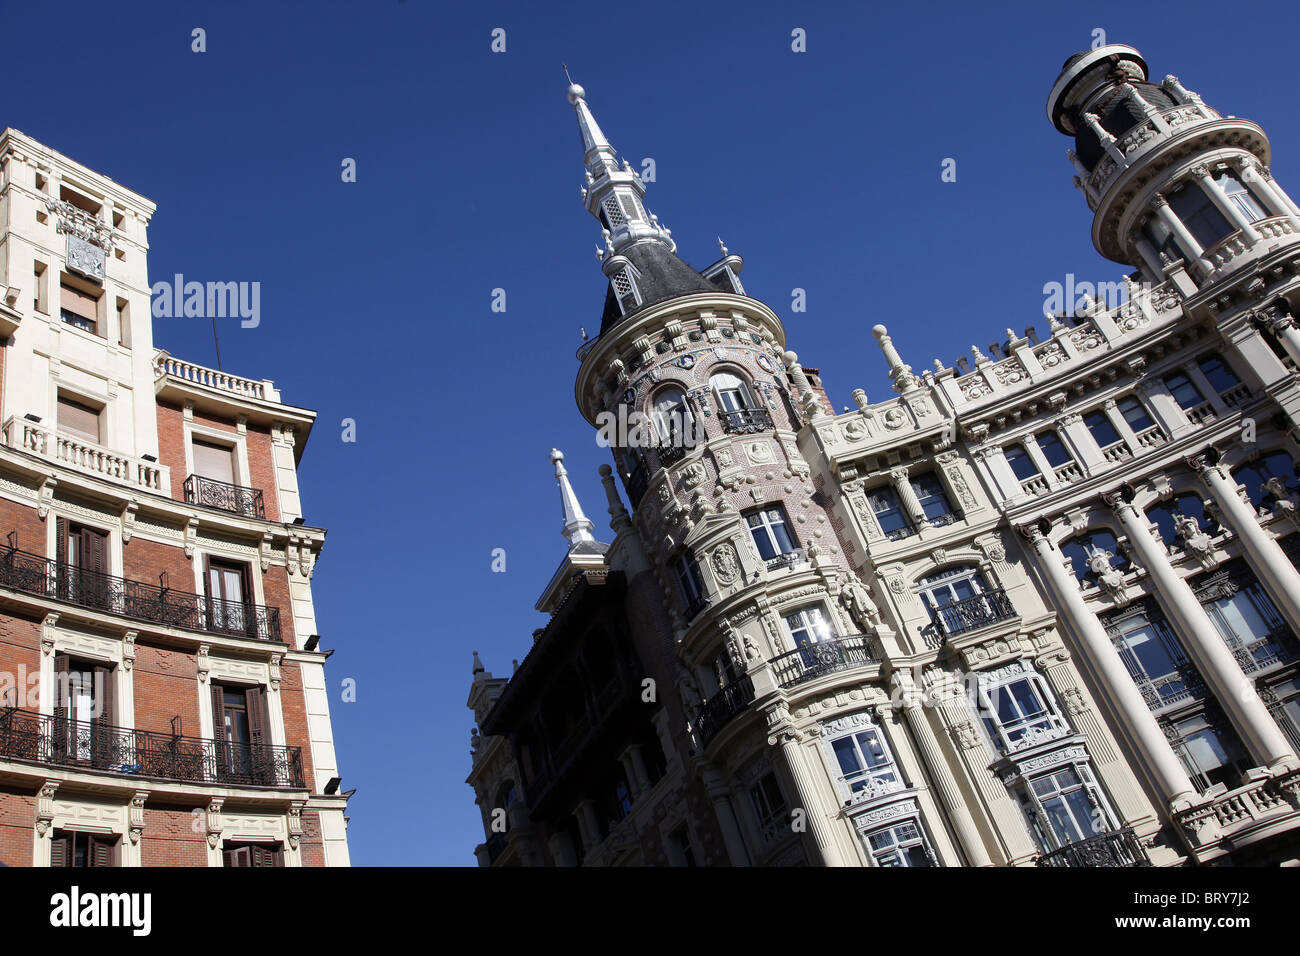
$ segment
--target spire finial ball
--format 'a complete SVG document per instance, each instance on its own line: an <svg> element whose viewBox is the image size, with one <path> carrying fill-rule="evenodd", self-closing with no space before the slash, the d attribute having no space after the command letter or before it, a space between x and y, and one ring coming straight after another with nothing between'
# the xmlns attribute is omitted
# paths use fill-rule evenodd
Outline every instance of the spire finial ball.
<svg viewBox="0 0 1300 956"><path fill-rule="evenodd" d="M881 339L888 334L886 326L879 324L874 326L872 330L874 335L877 339Z"/></svg>
<svg viewBox="0 0 1300 956"><path fill-rule="evenodd" d="M560 450L552 448L549 459L552 464L558 464L564 461L564 455Z"/></svg>
<svg viewBox="0 0 1300 956"><path fill-rule="evenodd" d="M575 83L569 86L567 91L568 99L571 104L575 104L580 100L585 99L585 91L583 87Z"/></svg>

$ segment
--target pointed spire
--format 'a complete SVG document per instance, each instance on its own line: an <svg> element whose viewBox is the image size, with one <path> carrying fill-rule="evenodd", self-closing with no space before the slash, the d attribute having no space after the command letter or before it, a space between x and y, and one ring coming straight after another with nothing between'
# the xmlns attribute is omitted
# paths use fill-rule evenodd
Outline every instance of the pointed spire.
<svg viewBox="0 0 1300 956"><path fill-rule="evenodd" d="M476 649L473 653L473 667L472 672L475 678L485 673L485 668L480 658L479 654Z"/></svg>
<svg viewBox="0 0 1300 956"><path fill-rule="evenodd" d="M602 223L605 247L599 254L602 260L611 259L635 242L651 239L661 242L673 253L677 249L670 233L642 203L647 187L629 161L619 162L616 151L601 129L585 99L585 90L570 79L568 98L576 114L584 148L585 186L582 196L585 209ZM620 271L627 263L605 263L615 271Z"/></svg>
<svg viewBox="0 0 1300 956"><path fill-rule="evenodd" d="M550 455L550 461L554 464L557 483L560 489L565 522L562 532L563 536L570 542L570 550L582 543L595 542L592 532L593 524L586 516L569 481L567 472L563 465L564 455L557 449L553 449Z"/></svg>

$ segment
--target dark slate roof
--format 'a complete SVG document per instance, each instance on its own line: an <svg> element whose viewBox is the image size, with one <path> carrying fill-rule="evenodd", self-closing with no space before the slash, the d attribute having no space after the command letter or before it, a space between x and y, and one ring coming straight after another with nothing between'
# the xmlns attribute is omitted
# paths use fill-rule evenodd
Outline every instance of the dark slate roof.
<svg viewBox="0 0 1300 956"><path fill-rule="evenodd" d="M1141 106L1117 90L1114 97L1103 108L1100 118L1101 126L1117 139L1146 118ZM1074 117L1077 133L1075 139L1075 152L1088 169L1093 170L1105 152L1097 136L1081 117ZM1176 106L1176 101L1158 84L1131 80L1130 82L1147 102L1162 110Z"/></svg>
<svg viewBox="0 0 1300 956"><path fill-rule="evenodd" d="M708 280L657 241L642 241L630 246L620 253L632 262L639 273L638 284L643 303L627 315L631 316L650 306L679 296L700 292L713 292L723 287ZM624 318L611 283L607 288L601 326L602 334Z"/></svg>

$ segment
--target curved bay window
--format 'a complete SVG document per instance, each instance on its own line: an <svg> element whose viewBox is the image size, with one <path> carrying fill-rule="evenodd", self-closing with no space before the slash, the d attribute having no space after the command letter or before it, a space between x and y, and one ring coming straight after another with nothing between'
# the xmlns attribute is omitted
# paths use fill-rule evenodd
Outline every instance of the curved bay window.
<svg viewBox="0 0 1300 956"><path fill-rule="evenodd" d="M742 433L753 432L774 426L767 410L756 401L750 385L738 376L730 372L716 372L709 378L709 386L715 397L719 412L719 420L724 430L729 433Z"/></svg>
<svg viewBox="0 0 1300 956"><path fill-rule="evenodd" d="M1223 190L1228 201L1232 205L1250 222L1256 222L1268 217L1264 204L1232 170L1222 169L1214 173L1214 180Z"/></svg>
<svg viewBox="0 0 1300 956"><path fill-rule="evenodd" d="M651 417L661 448L685 451L697 445L696 423L688 408L686 394L682 389L676 386L669 386L656 394L652 406Z"/></svg>
<svg viewBox="0 0 1300 956"><path fill-rule="evenodd" d="M1233 232L1235 228L1218 208L1200 185L1191 181L1183 183L1166 194L1170 210L1174 213L1204 250Z"/></svg>
<svg viewBox="0 0 1300 956"><path fill-rule="evenodd" d="M697 563L691 553L687 552L674 559L673 566L684 599L684 618L688 621L694 618L707 603Z"/></svg>
<svg viewBox="0 0 1300 956"><path fill-rule="evenodd" d="M745 515L747 525L761 558L765 561L774 563L783 556L791 554L796 551L796 543L790 531L784 510L781 506L772 506L750 512Z"/></svg>

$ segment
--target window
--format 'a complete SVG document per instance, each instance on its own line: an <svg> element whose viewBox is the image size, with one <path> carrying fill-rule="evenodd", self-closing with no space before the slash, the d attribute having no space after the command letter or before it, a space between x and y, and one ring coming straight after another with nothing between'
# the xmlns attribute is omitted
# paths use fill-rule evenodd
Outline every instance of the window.
<svg viewBox="0 0 1300 956"><path fill-rule="evenodd" d="M1223 190L1229 202L1238 209L1248 222L1255 222L1268 217L1263 205L1251 192L1235 173L1227 169L1223 169L1214 174L1214 180Z"/></svg>
<svg viewBox="0 0 1300 956"><path fill-rule="evenodd" d="M1268 702L1268 708L1293 747L1300 751L1300 677L1293 676L1263 688L1260 695Z"/></svg>
<svg viewBox="0 0 1300 956"><path fill-rule="evenodd" d="M1204 250L1236 230L1214 204L1204 190L1197 183L1185 182L1167 195L1170 209L1186 227Z"/></svg>
<svg viewBox="0 0 1300 956"><path fill-rule="evenodd" d="M671 387L663 390L656 397L653 404L652 417L660 442L671 447L693 447L696 442L694 432L695 424L687 406L685 393L680 388Z"/></svg>
<svg viewBox="0 0 1300 956"><path fill-rule="evenodd" d="M1198 361L1198 366L1214 390L1222 395L1241 385L1241 381L1218 354L1212 354L1201 357Z"/></svg>
<svg viewBox="0 0 1300 956"><path fill-rule="evenodd" d="M957 516L946 493L943 483L935 472L926 472L911 478L911 484L926 518L932 525L944 525L956 520Z"/></svg>
<svg viewBox="0 0 1300 956"><path fill-rule="evenodd" d="M1274 452L1238 468L1232 472L1232 479L1246 488L1250 501L1258 508L1263 506L1272 493L1264 486L1272 481L1275 486L1279 481L1283 488L1288 490L1296 469L1290 456L1282 452Z"/></svg>
<svg viewBox="0 0 1300 956"><path fill-rule="evenodd" d="M1058 435L1053 431L1041 432L1035 436L1037 444L1050 466L1055 469L1072 462L1073 459L1061 441Z"/></svg>
<svg viewBox="0 0 1300 956"><path fill-rule="evenodd" d="M734 683L737 677L732 659L727 651L723 651L716 656L709 665L709 672L713 679L716 690L720 691Z"/></svg>
<svg viewBox="0 0 1300 956"><path fill-rule="evenodd" d="M902 788L902 781L880 729L870 725L832 740L831 747L841 772L840 780L850 794L862 793L872 796L895 791Z"/></svg>
<svg viewBox="0 0 1300 956"><path fill-rule="evenodd" d="M61 319L66 323L94 334L99 334L99 302L103 292L92 284L65 274L62 278L60 293Z"/></svg>
<svg viewBox="0 0 1300 956"><path fill-rule="evenodd" d="M1134 432L1139 433L1154 426L1154 421L1150 418L1140 400L1133 396L1128 396L1119 400L1117 404L1118 410Z"/></svg>
<svg viewBox="0 0 1300 956"><path fill-rule="evenodd" d="M720 410L724 412L739 411L755 407L748 385L743 380L731 373L721 372L710 377L710 385L715 394Z"/></svg>
<svg viewBox="0 0 1300 956"><path fill-rule="evenodd" d="M275 768L264 748L269 741L269 717L264 689L260 687L247 687L212 684L211 694L216 744L216 767L218 778L224 782L266 785L275 785Z"/></svg>
<svg viewBox="0 0 1300 956"><path fill-rule="evenodd" d="M785 616L785 621L791 637L796 647L805 647L811 644L831 639L833 635L829 624L823 615L821 607L815 605L800 609Z"/></svg>
<svg viewBox="0 0 1300 956"><path fill-rule="evenodd" d="M235 843L224 843L222 855L224 867L284 867L282 844Z"/></svg>
<svg viewBox="0 0 1300 956"><path fill-rule="evenodd" d="M117 591L108 575L108 532L76 524L61 517L56 520L56 546L58 550L57 581L59 598L82 606L110 610L115 606Z"/></svg>
<svg viewBox="0 0 1300 956"><path fill-rule="evenodd" d="M1026 666L1022 661L1017 671L997 679L981 674L979 712L990 738L1001 753L1011 752L1063 736L1069 732L1069 725L1056 711L1050 692L1040 676L1024 673Z"/></svg>
<svg viewBox="0 0 1300 956"><path fill-rule="evenodd" d="M688 616L692 617L704 605L704 594L697 564L693 556L689 554L683 554L674 560L674 567L684 600Z"/></svg>
<svg viewBox="0 0 1300 956"><path fill-rule="evenodd" d="M1157 257L1166 256L1171 262L1185 258L1178 245L1176 236L1170 228L1159 216L1152 214L1143 226L1142 231L1156 251Z"/></svg>
<svg viewBox="0 0 1300 956"><path fill-rule="evenodd" d="M1024 447L1018 444L1008 446L1004 452L1005 458L1016 478L1022 482L1039 475L1038 469Z"/></svg>
<svg viewBox="0 0 1300 956"><path fill-rule="evenodd" d="M787 814L787 806L776 778L772 772L767 772L749 791L750 800L761 832L766 841L773 839L786 822Z"/></svg>
<svg viewBox="0 0 1300 956"><path fill-rule="evenodd" d="M1033 823L1033 827L1044 849L1049 851L1083 841L1114 828L1114 819L1088 766L1076 763L1032 778L1029 782L1028 793L1020 793L1020 799Z"/></svg>
<svg viewBox="0 0 1300 956"><path fill-rule="evenodd" d="M256 636L257 616L251 603L248 565L209 557L206 565L207 607L208 626L213 630Z"/></svg>
<svg viewBox="0 0 1300 956"><path fill-rule="evenodd" d="M229 484L236 484L235 473L234 447L196 438L192 442L192 451L194 474L204 478Z"/></svg>
<svg viewBox="0 0 1300 956"><path fill-rule="evenodd" d="M755 544L761 557L766 561L794 551L796 546L789 529L783 508L778 506L761 509L747 514L746 520Z"/></svg>
<svg viewBox="0 0 1300 956"><path fill-rule="evenodd" d="M867 499L883 532L889 540L897 540L916 534L916 529L911 520L904 510L899 495L891 485L881 485L867 492Z"/></svg>
<svg viewBox="0 0 1300 956"><path fill-rule="evenodd" d="M866 833L865 839L875 865L883 867L930 867L938 865L918 819L912 819Z"/></svg>
<svg viewBox="0 0 1300 956"><path fill-rule="evenodd" d="M57 429L62 432L94 444L101 444L100 410L80 401L59 394L57 404Z"/></svg>
<svg viewBox="0 0 1300 956"><path fill-rule="evenodd" d="M1242 563L1234 561L1196 590L1202 605L1222 638L1247 673L1284 661L1290 662L1296 659L1285 622L1260 584Z"/></svg>
<svg viewBox="0 0 1300 956"><path fill-rule="evenodd" d="M1181 371L1164 377L1164 383L1175 400L1185 412L1190 410L1203 403L1205 399L1187 375Z"/></svg>
<svg viewBox="0 0 1300 956"><path fill-rule="evenodd" d="M1107 630L1130 674L1151 709L1158 710L1172 703L1200 696L1204 690L1203 684L1177 638L1169 628L1162 615L1148 605L1113 620Z"/></svg>
<svg viewBox="0 0 1300 956"><path fill-rule="evenodd" d="M1087 414L1083 418L1084 425L1089 431L1099 448L1104 449L1119 442L1120 436L1106 414L1100 409Z"/></svg>
<svg viewBox="0 0 1300 956"><path fill-rule="evenodd" d="M1212 787L1221 784L1230 789L1239 782L1243 773L1249 766L1249 761L1235 733L1219 716L1204 712L1174 722L1172 728L1177 734L1171 741L1193 782L1203 793Z"/></svg>
<svg viewBox="0 0 1300 956"><path fill-rule="evenodd" d="M71 831L55 830L51 846L51 867L116 867L116 848L118 839L117 835L105 835Z"/></svg>
<svg viewBox="0 0 1300 956"><path fill-rule="evenodd" d="M113 667L100 663L82 661L58 652L54 657L56 703L54 709L53 745L56 759L84 763L103 768L120 759L119 749L110 729L113 717Z"/></svg>

